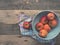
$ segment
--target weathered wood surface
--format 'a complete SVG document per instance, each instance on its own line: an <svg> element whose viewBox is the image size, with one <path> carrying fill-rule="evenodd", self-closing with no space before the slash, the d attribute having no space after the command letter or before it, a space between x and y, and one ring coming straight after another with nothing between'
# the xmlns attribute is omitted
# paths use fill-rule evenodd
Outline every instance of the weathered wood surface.
<svg viewBox="0 0 60 45"><path fill-rule="evenodd" d="M0 11L0 16L1 18L0 18L0 45L46 45L46 44L39 43L39 42L31 38L31 37L22 37L20 36L20 38L19 38L20 33L19 33L18 21L17 21L17 17L16 14L19 14L20 11L17 11L15 10L15 12L14 11ZM26 10L25 11L23 10L22 11L24 11L27 15L33 15L39 13L40 11L39 10L36 10L34 11L32 10L32 11L30 11L28 10L28 11ZM56 39L56 45L60 45L60 35L57 37L57 39ZM58 10L58 11L55 11L57 14L60 14L60 11ZM10 15L6 17L6 12ZM14 15L12 15L13 13L14 12ZM11 18L14 18L14 19L11 19ZM60 15L58 15L59 17ZM49 45L48 43L47 45ZM11 16L9 17L9 16ZM7 19L9 19L7 20ZM11 22L11 21L13 21ZM26 12L27 11L27 12ZM11 15L10 14L11 14ZM3 16L2 16L3 15ZM15 20L15 21L14 20ZM16 21L17 21L17 22Z"/></svg>
<svg viewBox="0 0 60 45"><path fill-rule="evenodd" d="M51 9L55 10L59 10L60 8L60 0L0 0L0 9L6 9L4 10L9 9L13 9L11 10L16 9L24 9L22 10L27 9L29 9L27 10L32 9L33 10L34 9L38 10L36 9L40 10L39 9L45 10L49 9L53 10Z"/></svg>

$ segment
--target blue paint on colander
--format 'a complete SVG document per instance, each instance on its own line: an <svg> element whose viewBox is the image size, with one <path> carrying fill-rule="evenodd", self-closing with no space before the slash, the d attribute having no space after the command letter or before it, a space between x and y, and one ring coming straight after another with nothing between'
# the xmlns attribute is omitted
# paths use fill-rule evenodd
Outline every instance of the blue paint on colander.
<svg viewBox="0 0 60 45"><path fill-rule="evenodd" d="M43 11L38 14L36 15L35 16L32 21L32 27L33 31L36 35L37 37L45 41L46 39L47 41L50 40L54 39L57 35L58 37L58 35L60 32L60 22L59 18L56 13L52 12L55 14L55 17L58 23L56 27L53 29L50 30L52 31L48 33L47 37L43 38L38 35L38 32L35 27L36 25L36 23L38 23L42 16L45 16L49 13L53 11Z"/></svg>

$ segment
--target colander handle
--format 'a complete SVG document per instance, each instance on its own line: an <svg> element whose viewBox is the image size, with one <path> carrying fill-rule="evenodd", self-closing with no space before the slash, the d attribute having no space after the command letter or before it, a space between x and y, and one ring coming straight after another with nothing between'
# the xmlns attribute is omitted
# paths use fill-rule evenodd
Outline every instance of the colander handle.
<svg viewBox="0 0 60 45"><path fill-rule="evenodd" d="M59 18L59 22L60 24L60 16ZM60 33L60 32L59 31L59 33ZM60 25L59 25L59 26L60 26Z"/></svg>

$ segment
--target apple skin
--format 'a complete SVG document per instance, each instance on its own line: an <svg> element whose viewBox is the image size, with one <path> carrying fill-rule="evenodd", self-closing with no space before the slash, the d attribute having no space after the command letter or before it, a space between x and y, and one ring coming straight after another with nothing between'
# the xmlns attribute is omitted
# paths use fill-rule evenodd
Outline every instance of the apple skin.
<svg viewBox="0 0 60 45"><path fill-rule="evenodd" d="M54 13L50 12L52 13L48 13L47 16L48 20L52 20L56 18L55 17Z"/></svg>
<svg viewBox="0 0 60 45"><path fill-rule="evenodd" d="M30 28L30 22L24 22L23 24L23 28L28 29Z"/></svg>
<svg viewBox="0 0 60 45"><path fill-rule="evenodd" d="M43 16L40 21L42 24L46 24L48 21L46 16Z"/></svg>
<svg viewBox="0 0 60 45"><path fill-rule="evenodd" d="M36 24L36 29L40 31L42 28L43 30L43 24L39 22Z"/></svg>
<svg viewBox="0 0 60 45"><path fill-rule="evenodd" d="M49 32L51 29L51 27L47 24L45 24L44 27L45 30Z"/></svg>
<svg viewBox="0 0 60 45"><path fill-rule="evenodd" d="M48 32L44 29L43 29L39 32L39 36L43 37L44 38L47 36Z"/></svg>
<svg viewBox="0 0 60 45"><path fill-rule="evenodd" d="M53 19L55 20L50 21L49 24L52 28L56 27L57 25L57 20Z"/></svg>

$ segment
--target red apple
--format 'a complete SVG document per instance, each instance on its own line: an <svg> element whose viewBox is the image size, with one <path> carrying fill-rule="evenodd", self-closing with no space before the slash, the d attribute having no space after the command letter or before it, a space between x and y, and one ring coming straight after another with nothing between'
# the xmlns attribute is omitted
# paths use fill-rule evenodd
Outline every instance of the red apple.
<svg viewBox="0 0 60 45"><path fill-rule="evenodd" d="M51 27L47 24L45 24L44 27L45 30L49 32L51 29Z"/></svg>
<svg viewBox="0 0 60 45"><path fill-rule="evenodd" d="M23 28L28 29L30 28L30 22L24 22L23 24Z"/></svg>
<svg viewBox="0 0 60 45"><path fill-rule="evenodd" d="M43 16L40 21L42 24L46 24L48 21L46 16Z"/></svg>
<svg viewBox="0 0 60 45"><path fill-rule="evenodd" d="M53 19L55 20L50 21L49 24L51 27L56 27L57 24L57 20Z"/></svg>
<svg viewBox="0 0 60 45"><path fill-rule="evenodd" d="M39 32L39 36L44 37L46 37L48 33L45 29L43 29Z"/></svg>
<svg viewBox="0 0 60 45"><path fill-rule="evenodd" d="M36 24L36 29L39 30L43 29L43 24L39 22L39 23Z"/></svg>
<svg viewBox="0 0 60 45"><path fill-rule="evenodd" d="M48 13L47 16L48 20L53 20L55 17L54 13Z"/></svg>

